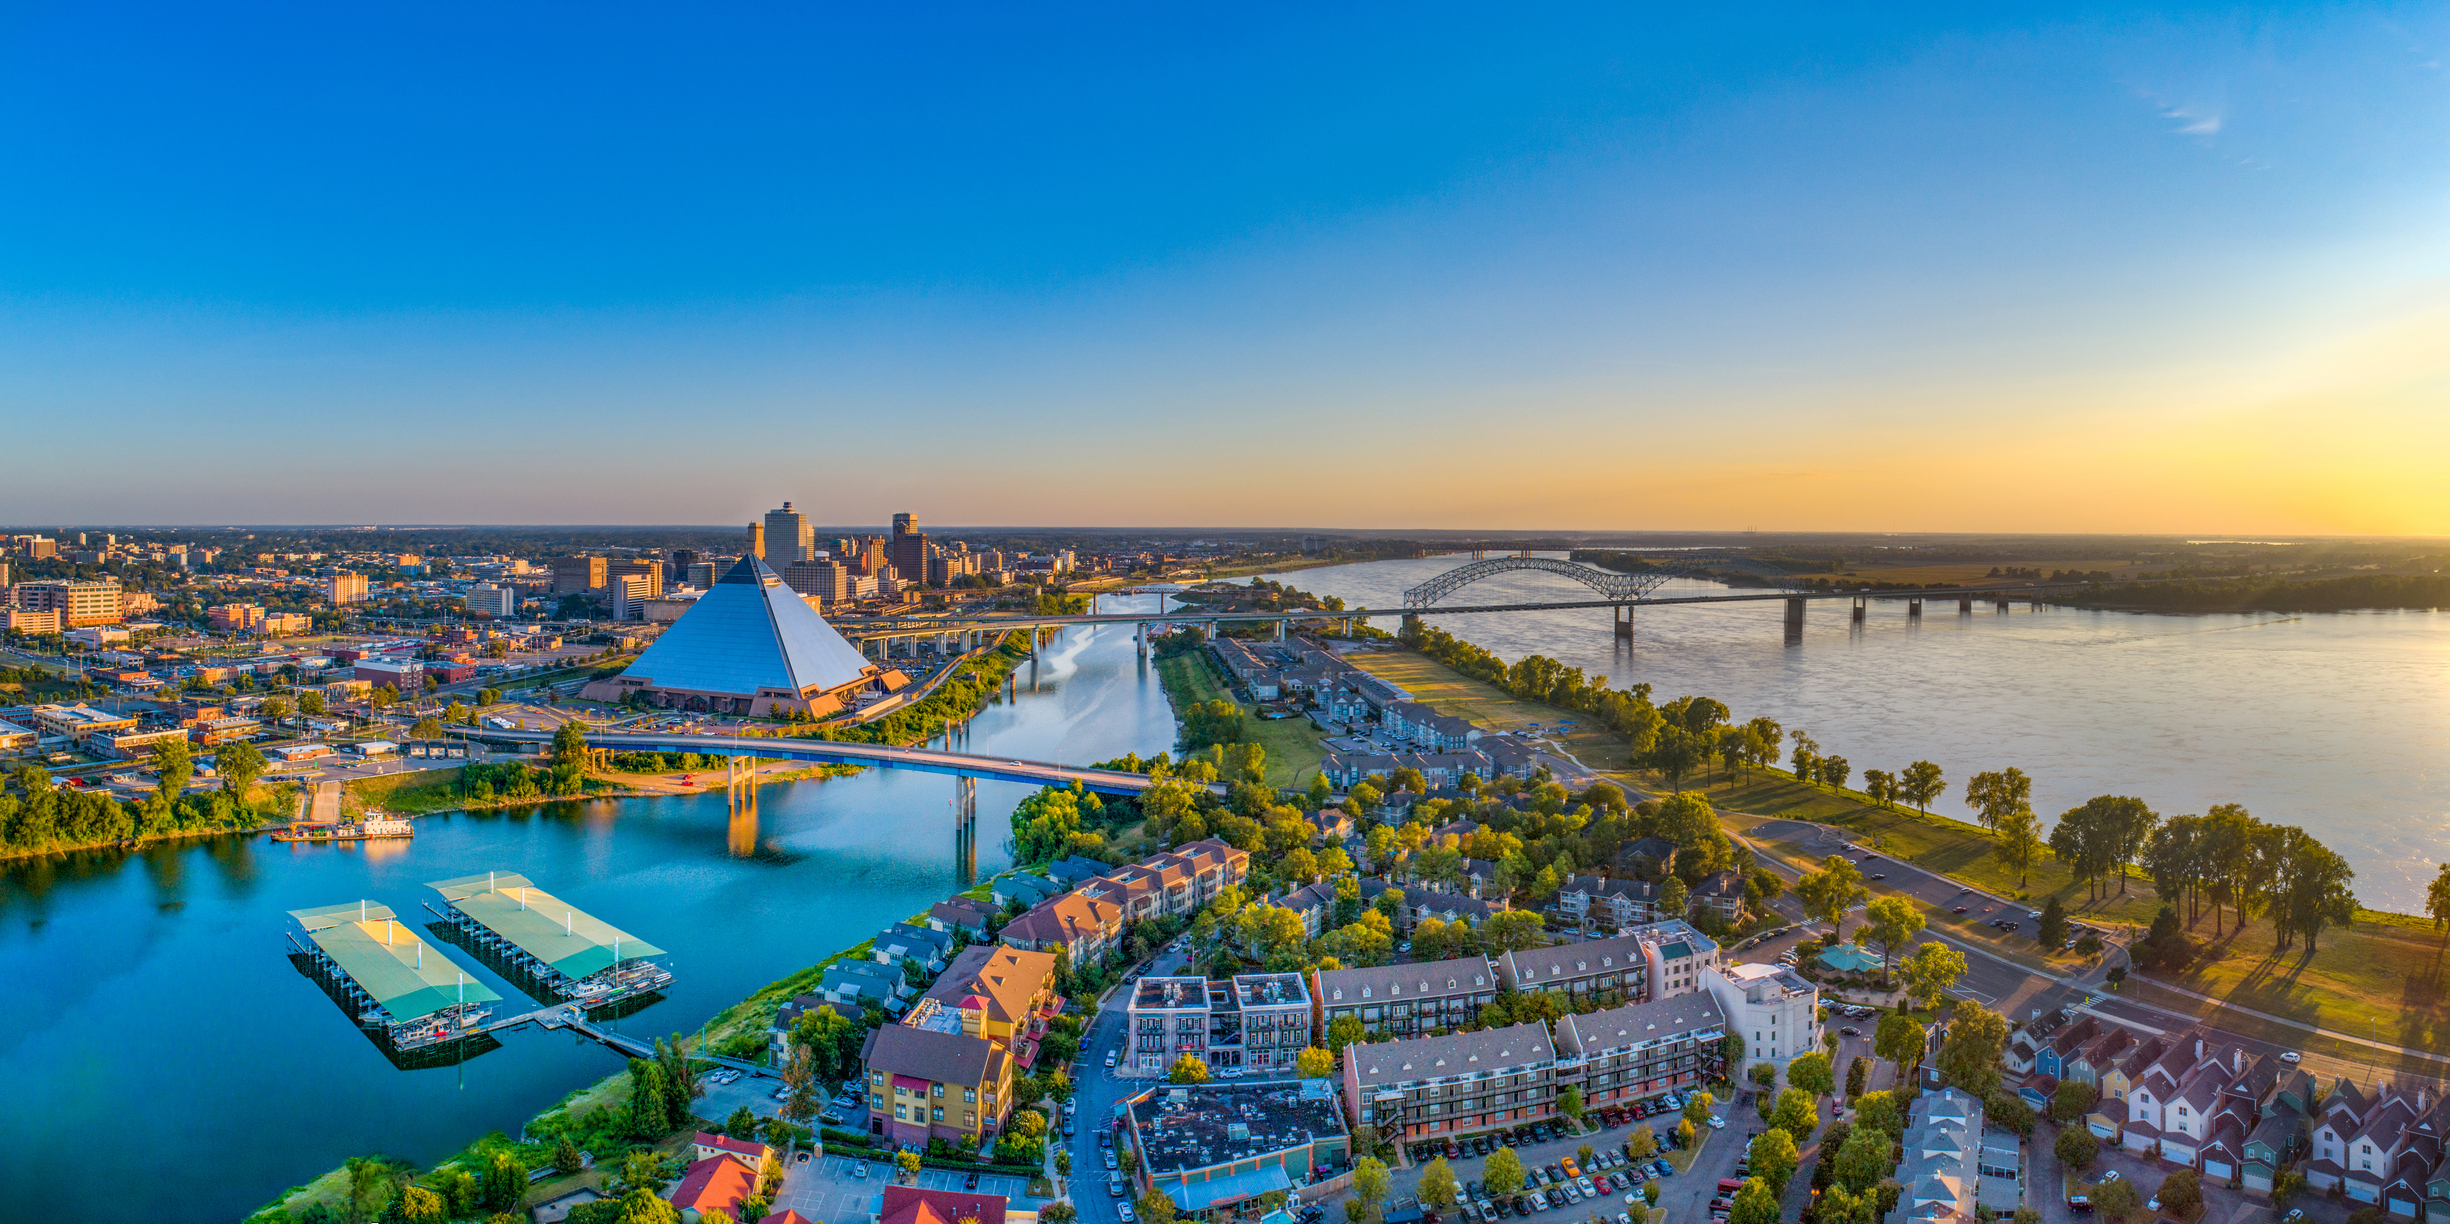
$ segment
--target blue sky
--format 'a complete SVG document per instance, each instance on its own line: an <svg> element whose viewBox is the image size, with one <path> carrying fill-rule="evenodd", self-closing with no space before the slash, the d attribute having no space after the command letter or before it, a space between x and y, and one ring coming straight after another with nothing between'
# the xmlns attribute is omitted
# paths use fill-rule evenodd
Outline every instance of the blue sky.
<svg viewBox="0 0 2450 1224"><path fill-rule="evenodd" d="M2445 7L2138 12L1767 9L1737 20L1593 9L866 9L161 8L22 5L0 16L0 409L22 461L0 489L0 518L24 522L733 522L786 497L845 524L913 508L940 523L2450 533L2450 494L2429 468L2446 450Z"/></svg>

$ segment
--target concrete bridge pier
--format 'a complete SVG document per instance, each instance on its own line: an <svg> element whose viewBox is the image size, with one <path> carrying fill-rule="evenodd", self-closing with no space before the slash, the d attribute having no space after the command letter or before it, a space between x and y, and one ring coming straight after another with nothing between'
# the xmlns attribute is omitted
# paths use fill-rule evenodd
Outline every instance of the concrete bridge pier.
<svg viewBox="0 0 2450 1224"><path fill-rule="evenodd" d="M1611 609L1613 638L1631 642L1634 637L1634 608L1629 605L1614 605Z"/></svg>
<svg viewBox="0 0 2450 1224"><path fill-rule="evenodd" d="M1784 621L1785 634L1789 640L1799 639L1803 630L1806 600L1798 597L1790 597L1785 600Z"/></svg>
<svg viewBox="0 0 2450 1224"><path fill-rule="evenodd" d="M2003 614L2011 611L2012 607L2012 601L2006 597L2000 597L1995 600L1996 611Z"/></svg>
<svg viewBox="0 0 2450 1224"><path fill-rule="evenodd" d="M1137 658L1144 661L1148 658L1148 625L1144 622L1139 622L1134 624L1134 641Z"/></svg>
<svg viewBox="0 0 2450 1224"><path fill-rule="evenodd" d="M1920 597L1909 600L1908 607L1908 614L1910 619L1919 619L1923 611L1923 601Z"/></svg>
<svg viewBox="0 0 2450 1224"><path fill-rule="evenodd" d="M1865 622L1867 615L1868 598L1861 596L1856 596L1852 601L1851 616L1852 621L1858 624Z"/></svg>
<svg viewBox="0 0 2450 1224"><path fill-rule="evenodd" d="M1960 597L1958 602L1960 614L1970 614L1973 609L1973 600L1971 596Z"/></svg>
<svg viewBox="0 0 2450 1224"><path fill-rule="evenodd" d="M1202 623L1203 641L1213 642L1216 635L1216 622L1211 619Z"/></svg>
<svg viewBox="0 0 2450 1224"><path fill-rule="evenodd" d="M1275 640L1281 642L1286 639L1286 628L1287 622L1280 619L1275 622Z"/></svg>

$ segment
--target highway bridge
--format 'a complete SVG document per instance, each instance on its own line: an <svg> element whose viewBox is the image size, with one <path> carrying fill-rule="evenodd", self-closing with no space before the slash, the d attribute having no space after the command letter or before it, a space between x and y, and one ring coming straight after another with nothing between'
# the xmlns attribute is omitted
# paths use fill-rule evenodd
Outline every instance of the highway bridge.
<svg viewBox="0 0 2450 1224"><path fill-rule="evenodd" d="M740 737L590 729L585 738L591 748L612 751L691 752L703 755L748 757L869 766L1045 786L1068 786L1077 780L1086 791L1135 797L1155 784L1147 775L973 753L791 737ZM461 738L492 744L550 745L555 732L499 729L479 726L451 728ZM1227 793L1221 784L1208 784L1213 794Z"/></svg>

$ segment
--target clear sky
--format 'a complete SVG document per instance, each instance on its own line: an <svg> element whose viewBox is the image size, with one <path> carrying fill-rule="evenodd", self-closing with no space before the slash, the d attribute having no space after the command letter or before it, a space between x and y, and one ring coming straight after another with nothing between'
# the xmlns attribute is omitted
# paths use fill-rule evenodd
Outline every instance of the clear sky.
<svg viewBox="0 0 2450 1224"><path fill-rule="evenodd" d="M906 508L940 524L2450 533L2450 7L2275 9L1749 8L1705 21L1627 6L973 6L125 5L81 1L0 8L0 522L738 522L787 497L826 522L869 523Z"/></svg>

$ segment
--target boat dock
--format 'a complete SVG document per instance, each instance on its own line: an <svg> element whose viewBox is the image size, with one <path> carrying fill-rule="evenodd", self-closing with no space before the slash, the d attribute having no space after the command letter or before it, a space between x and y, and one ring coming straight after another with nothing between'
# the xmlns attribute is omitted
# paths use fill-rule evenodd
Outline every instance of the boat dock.
<svg viewBox="0 0 2450 1224"><path fill-rule="evenodd" d="M444 895L444 908L427 907L457 941L544 1003L576 1002L591 1011L660 991L674 980L669 970L655 960L664 950L605 922L538 887L521 874L498 871L429 884Z"/></svg>
<svg viewBox="0 0 2450 1224"><path fill-rule="evenodd" d="M502 997L436 950L429 957L427 944L386 906L364 901L290 912L307 938L302 944L294 933L289 939L301 966L351 1018L392 1052L406 1052L476 1034Z"/></svg>

